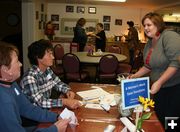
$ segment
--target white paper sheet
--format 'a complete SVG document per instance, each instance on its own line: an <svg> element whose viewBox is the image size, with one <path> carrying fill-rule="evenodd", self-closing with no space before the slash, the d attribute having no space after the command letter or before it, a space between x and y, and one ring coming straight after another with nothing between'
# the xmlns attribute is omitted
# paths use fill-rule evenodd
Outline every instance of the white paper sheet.
<svg viewBox="0 0 180 132"><path fill-rule="evenodd" d="M101 104L86 104L85 107L86 108L96 109L103 110L103 108L99 105Z"/></svg>
<svg viewBox="0 0 180 132"><path fill-rule="evenodd" d="M107 92L101 88L97 88L97 89L88 90L79 92L76 93L84 99L84 100L88 100L98 98L102 96L104 96L109 94L111 94Z"/></svg>
<svg viewBox="0 0 180 132"><path fill-rule="evenodd" d="M76 117L74 113L74 112L71 111L66 108L61 112L60 117L63 119L71 119L70 123L68 124L78 125L78 122Z"/></svg>

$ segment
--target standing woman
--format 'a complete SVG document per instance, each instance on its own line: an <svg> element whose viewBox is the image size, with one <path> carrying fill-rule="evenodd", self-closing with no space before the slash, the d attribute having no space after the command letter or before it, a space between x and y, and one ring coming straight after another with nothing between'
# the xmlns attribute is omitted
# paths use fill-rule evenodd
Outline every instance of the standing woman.
<svg viewBox="0 0 180 132"><path fill-rule="evenodd" d="M83 51L87 41L88 36L86 36L90 34L88 33L86 33L84 28L83 28L86 23L86 19L82 18L80 18L77 22L76 27L74 29L74 35L73 42L78 44L79 46L79 51Z"/></svg>
<svg viewBox="0 0 180 132"><path fill-rule="evenodd" d="M129 27L128 29L129 31L128 30L128 34L126 38L126 39L128 42L128 46L130 58L130 64L133 65L134 61L134 54L137 49L139 49L139 43L138 32L134 26L134 22L132 21L128 21L127 23Z"/></svg>
<svg viewBox="0 0 180 132"><path fill-rule="evenodd" d="M142 23L144 27L144 31L146 35L149 39L144 49L144 66L136 73L130 76L130 78L135 78L140 77L148 73L152 73L150 75L152 83L151 90L151 94L154 94L155 108L156 113L163 126L165 126L165 117L180 117L180 64L178 63L178 59L177 59L180 52L180 35L173 31L172 31L165 29L165 23L164 23L162 18L159 14L155 13L148 13L143 17L142 22Z"/></svg>
<svg viewBox="0 0 180 132"><path fill-rule="evenodd" d="M52 21L50 21L46 24L45 29L45 35L47 35L47 36L50 41L53 40L53 36L55 35L55 31L54 27L52 23Z"/></svg>
<svg viewBox="0 0 180 132"><path fill-rule="evenodd" d="M97 34L93 34L91 35L96 37L95 43L96 41L96 50L99 49L101 49L101 51L105 52L106 42L106 37L105 33L103 29L103 24L102 23L98 23L96 26L97 32Z"/></svg>

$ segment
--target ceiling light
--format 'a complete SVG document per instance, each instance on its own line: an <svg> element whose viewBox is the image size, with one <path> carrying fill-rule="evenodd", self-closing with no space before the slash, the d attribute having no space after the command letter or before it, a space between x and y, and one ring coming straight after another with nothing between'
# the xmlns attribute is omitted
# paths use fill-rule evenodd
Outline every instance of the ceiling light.
<svg viewBox="0 0 180 132"><path fill-rule="evenodd" d="M100 0L98 1L102 1L113 2L126 2L126 0Z"/></svg>
<svg viewBox="0 0 180 132"><path fill-rule="evenodd" d="M173 13L172 16L176 17L180 17L180 14L178 13Z"/></svg>

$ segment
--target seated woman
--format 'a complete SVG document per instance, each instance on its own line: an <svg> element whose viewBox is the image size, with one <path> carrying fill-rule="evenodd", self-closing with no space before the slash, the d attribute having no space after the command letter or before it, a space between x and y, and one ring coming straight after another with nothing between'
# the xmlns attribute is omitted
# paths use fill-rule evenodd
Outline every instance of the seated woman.
<svg viewBox="0 0 180 132"><path fill-rule="evenodd" d="M30 102L21 91L16 81L20 76L20 67L23 65L19 62L18 57L18 51L16 47L10 44L3 42L0 41L0 107L1 105L0 114L0 119L2 120L0 124L0 131L3 132L24 132L27 130L26 129L22 127L22 121L20 117L22 116L27 118L33 120L40 122L55 122L53 125L47 128L37 129L34 131L43 132L56 132L60 131L64 132L65 131L67 126L70 121L69 119L63 120L56 118L60 115L56 114L57 113L50 112L37 106L32 105Z"/></svg>

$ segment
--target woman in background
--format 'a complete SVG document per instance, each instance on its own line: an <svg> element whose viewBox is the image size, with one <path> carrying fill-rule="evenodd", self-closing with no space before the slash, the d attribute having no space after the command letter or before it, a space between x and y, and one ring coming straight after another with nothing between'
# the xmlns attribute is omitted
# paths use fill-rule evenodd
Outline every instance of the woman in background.
<svg viewBox="0 0 180 132"><path fill-rule="evenodd" d="M142 24L144 27L144 31L146 35L149 39L144 49L144 65L139 71L129 77L132 78L136 78L141 77L146 74L149 73L151 78L152 83L151 90L150 89L151 94L154 94L155 108L156 113L159 119L163 126L165 126L165 117L180 117L180 98L179 100L180 92L180 66L177 58L179 54L180 50L180 35L173 31L172 31L165 29L165 24L163 21L163 19L159 14L155 13L149 13L144 16L142 20Z"/></svg>
<svg viewBox="0 0 180 132"><path fill-rule="evenodd" d="M81 18L77 21L76 26L74 29L74 37L72 42L77 43L79 46L79 51L83 51L85 46L87 42L88 35L90 35L89 31L87 34L85 31L84 27L86 23L86 19L82 18Z"/></svg>
<svg viewBox="0 0 180 132"><path fill-rule="evenodd" d="M138 32L134 26L134 22L132 21L128 21L127 23L129 26L128 31L129 29L128 34L126 37L127 43L128 41L128 46L130 58L130 64L133 65L134 61L134 55L136 50L139 49L139 43Z"/></svg>
<svg viewBox="0 0 180 132"><path fill-rule="evenodd" d="M55 30L53 25L52 22L53 21L50 21L46 24L45 29L45 36L46 34L49 40L53 40L53 36L55 35L55 31L53 30Z"/></svg>
<svg viewBox="0 0 180 132"><path fill-rule="evenodd" d="M96 50L101 49L101 51L105 52L106 42L106 37L105 33L103 29L103 24L102 23L98 23L96 26L97 32L97 34L93 34L90 36L95 36L96 38L95 43L96 41Z"/></svg>

